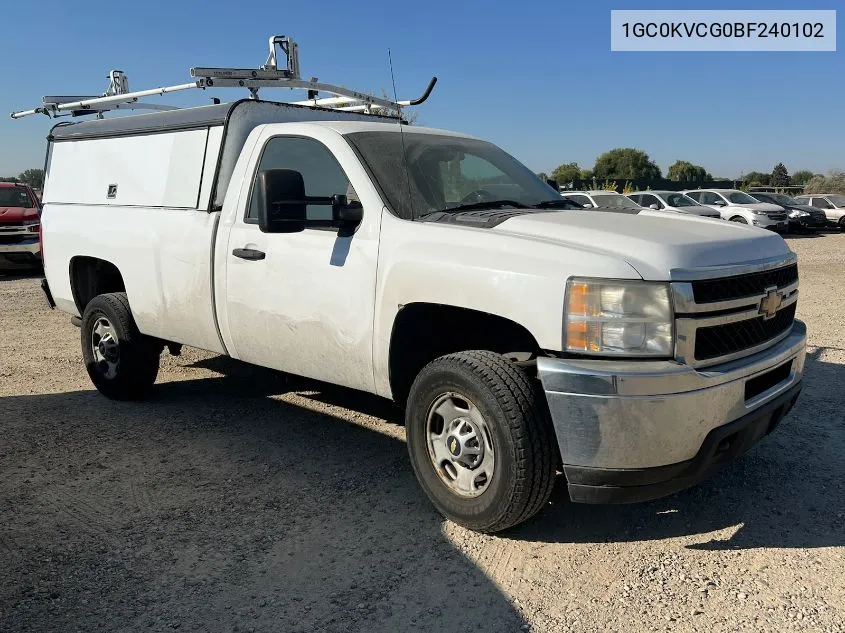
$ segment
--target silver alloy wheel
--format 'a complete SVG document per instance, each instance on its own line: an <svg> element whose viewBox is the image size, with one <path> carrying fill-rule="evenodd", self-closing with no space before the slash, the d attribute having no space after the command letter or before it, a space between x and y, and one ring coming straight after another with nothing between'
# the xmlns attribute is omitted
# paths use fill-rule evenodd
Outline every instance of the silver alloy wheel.
<svg viewBox="0 0 845 633"><path fill-rule="evenodd" d="M104 377L109 378L115 378L120 358L120 349L117 335L112 325L107 318L100 316L95 323L92 329L91 341L94 358L99 369Z"/></svg>
<svg viewBox="0 0 845 633"><path fill-rule="evenodd" d="M453 492L463 497L475 497L483 493L492 481L495 463L494 450L490 430L479 409L471 402L459 394L449 392L437 398L428 413L426 427L428 453L435 470L443 481Z"/></svg>

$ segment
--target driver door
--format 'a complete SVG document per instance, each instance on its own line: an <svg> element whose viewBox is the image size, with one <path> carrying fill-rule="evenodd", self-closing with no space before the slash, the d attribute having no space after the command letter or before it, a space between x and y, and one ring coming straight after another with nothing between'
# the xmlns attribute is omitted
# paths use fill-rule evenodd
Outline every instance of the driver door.
<svg viewBox="0 0 845 633"><path fill-rule="evenodd" d="M325 139L267 134L259 143L260 157L254 170L242 185L238 215L230 230L226 254L226 313L231 355L247 362L366 391L373 391L372 345L374 296L380 220L382 204L350 148L336 133L326 130ZM338 193L361 201L365 217L352 235L340 234L334 228L310 228L294 233L263 233L259 228L255 183L258 171L265 169L291 169L302 173L306 196L330 196ZM331 219L331 206L307 205L306 219Z"/></svg>

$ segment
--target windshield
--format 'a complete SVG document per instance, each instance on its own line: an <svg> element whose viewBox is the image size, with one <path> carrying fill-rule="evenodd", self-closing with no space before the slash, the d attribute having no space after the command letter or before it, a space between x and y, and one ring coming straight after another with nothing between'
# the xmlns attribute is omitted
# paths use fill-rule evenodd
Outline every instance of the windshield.
<svg viewBox="0 0 845 633"><path fill-rule="evenodd" d="M726 196L731 203L740 205L749 204L759 204L760 201L745 193L741 192L732 192Z"/></svg>
<svg viewBox="0 0 845 633"><path fill-rule="evenodd" d="M33 204L26 190L18 187L0 187L0 207L8 207L31 208Z"/></svg>
<svg viewBox="0 0 845 633"><path fill-rule="evenodd" d="M841 207L845 207L845 196L841 195L831 195L827 196L828 200L838 208Z"/></svg>
<svg viewBox="0 0 845 633"><path fill-rule="evenodd" d="M800 204L798 201L791 197L783 194L766 194L767 197L772 200L776 203L782 205L788 206Z"/></svg>
<svg viewBox="0 0 845 633"><path fill-rule="evenodd" d="M661 196L666 202L668 206L675 207L683 207L700 206L698 202L683 194L677 193L673 193L671 194L661 194Z"/></svg>
<svg viewBox="0 0 845 633"><path fill-rule="evenodd" d="M596 194L591 196L593 200L598 207L606 207L642 210L642 208L634 202L625 196L617 194Z"/></svg>
<svg viewBox="0 0 845 633"><path fill-rule="evenodd" d="M401 135L395 131L369 131L352 133L345 136L361 156L396 214L407 220L469 204L481 208L484 203L504 200L529 207L549 201L563 202L561 195L517 160L493 144L479 140L448 135L408 132ZM403 142L407 159L403 160Z"/></svg>

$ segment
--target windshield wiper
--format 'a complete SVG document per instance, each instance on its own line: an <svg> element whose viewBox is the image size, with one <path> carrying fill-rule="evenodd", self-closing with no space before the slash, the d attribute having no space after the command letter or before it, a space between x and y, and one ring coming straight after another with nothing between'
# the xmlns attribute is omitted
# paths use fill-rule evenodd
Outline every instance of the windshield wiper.
<svg viewBox="0 0 845 633"><path fill-rule="evenodd" d="M532 205L532 208L541 209L582 209L584 206L568 199L561 198L560 200L555 199L551 200L548 200Z"/></svg>
<svg viewBox="0 0 845 633"><path fill-rule="evenodd" d="M496 209L508 206L516 208L526 208L525 204L512 200L503 199L497 200L463 204L443 209L440 211L449 213L476 209Z"/></svg>

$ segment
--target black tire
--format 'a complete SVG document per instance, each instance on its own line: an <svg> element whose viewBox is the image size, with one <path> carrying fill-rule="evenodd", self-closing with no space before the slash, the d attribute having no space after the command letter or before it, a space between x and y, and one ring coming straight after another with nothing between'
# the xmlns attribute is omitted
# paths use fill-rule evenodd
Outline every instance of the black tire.
<svg viewBox="0 0 845 633"><path fill-rule="evenodd" d="M748 224L748 222L744 217L740 216L735 216L730 219L731 222L735 222L744 224Z"/></svg>
<svg viewBox="0 0 845 633"><path fill-rule="evenodd" d="M94 385L103 395L116 400L131 400L141 398L148 393L156 379L159 368L161 348L139 332L132 315L126 294L121 292L98 295L89 302L83 313L81 325L81 333L82 355L89 375ZM96 358L92 343L94 328L101 318L105 318L116 334L118 354L114 376L109 376L104 368L103 363Z"/></svg>
<svg viewBox="0 0 845 633"><path fill-rule="evenodd" d="M838 220L838 225L841 231L845 231L845 216L843 216Z"/></svg>
<svg viewBox="0 0 845 633"><path fill-rule="evenodd" d="M553 489L559 455L548 407L537 383L533 383L521 369L500 355L487 351L465 351L437 358L424 367L411 387L406 410L406 429L409 454L417 479L437 510L455 523L476 531L490 533L501 531L531 518L546 504ZM486 421L495 451L493 475L486 489L478 497L461 497L442 480L429 456L427 424L429 411L444 393L455 393L473 402Z"/></svg>

